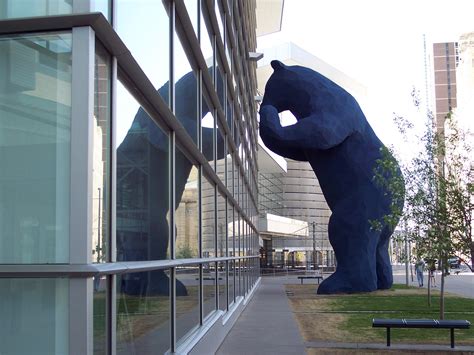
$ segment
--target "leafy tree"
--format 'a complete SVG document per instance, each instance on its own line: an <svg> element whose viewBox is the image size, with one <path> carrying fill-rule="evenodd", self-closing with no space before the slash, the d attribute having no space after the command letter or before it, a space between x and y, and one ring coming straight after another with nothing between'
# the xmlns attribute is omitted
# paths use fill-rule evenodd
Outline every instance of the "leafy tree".
<svg viewBox="0 0 474 355"><path fill-rule="evenodd" d="M382 222L371 221L373 228L381 228L383 224L395 224L401 217L408 239L416 244L415 256L430 262L438 259L441 272L441 289L440 318L444 318L444 279L447 274L448 266L447 259L452 255L470 255L474 264L474 242L472 238L473 196L473 164L469 140L464 137L465 133L457 127L451 114L446 117L446 132L435 132L432 126L433 116L428 112L428 122L422 135L414 137L421 143L420 152L408 162L400 165L403 175L403 179L394 173L398 166L394 158L396 154L393 148L382 148L381 155L374 169L374 180L384 188L392 197L391 212L383 218ZM395 123L406 141L413 125L402 117L394 116ZM399 206L405 197L405 204L403 212ZM428 298L430 303L430 283L428 283ZM473 271L473 263L469 266ZM415 105L419 105L418 99Z"/></svg>

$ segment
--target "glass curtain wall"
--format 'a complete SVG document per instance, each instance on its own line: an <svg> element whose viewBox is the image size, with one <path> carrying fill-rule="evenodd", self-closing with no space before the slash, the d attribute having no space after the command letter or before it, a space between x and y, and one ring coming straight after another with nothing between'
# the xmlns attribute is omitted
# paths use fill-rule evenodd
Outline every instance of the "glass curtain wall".
<svg viewBox="0 0 474 355"><path fill-rule="evenodd" d="M255 286L258 264L256 217L256 172L252 160L256 155L256 106L242 96L254 97L256 89L248 73L256 70L245 52L256 50L254 1L210 1L89 0L0 1L0 22L13 19L26 26L23 34L9 34L3 25L0 40L0 134L0 354L21 353L50 354L151 354L182 351L191 337L198 336L200 327L212 324L218 316L235 310L239 300ZM89 20L73 15L100 11L105 19ZM40 17L53 16L46 30ZM73 21L62 19L61 15L73 16ZM34 334L34 341L24 342Z"/></svg>

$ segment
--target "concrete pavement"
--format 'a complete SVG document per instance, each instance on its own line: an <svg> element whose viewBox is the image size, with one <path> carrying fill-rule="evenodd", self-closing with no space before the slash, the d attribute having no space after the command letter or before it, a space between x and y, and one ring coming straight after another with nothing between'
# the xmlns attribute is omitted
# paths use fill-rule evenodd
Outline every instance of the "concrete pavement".
<svg viewBox="0 0 474 355"><path fill-rule="evenodd" d="M305 354L305 345L290 307L285 291L284 284L295 282L299 282L295 277L291 277L292 281L284 277L263 277L261 285L232 329L228 334L218 351L217 354L222 355L245 354L254 355L269 354L267 355L284 354Z"/></svg>

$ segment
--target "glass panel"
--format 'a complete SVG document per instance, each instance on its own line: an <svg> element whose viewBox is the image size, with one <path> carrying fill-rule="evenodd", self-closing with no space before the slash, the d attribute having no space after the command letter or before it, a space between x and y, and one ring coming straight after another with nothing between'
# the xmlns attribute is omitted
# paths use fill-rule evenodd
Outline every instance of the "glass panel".
<svg viewBox="0 0 474 355"><path fill-rule="evenodd" d="M175 110L176 116L191 137L195 143L197 143L198 115L197 89L198 85L197 78L190 65L186 55L177 35L175 33L175 49L174 66L176 82L175 87Z"/></svg>
<svg viewBox="0 0 474 355"><path fill-rule="evenodd" d="M229 263L229 277L228 281L229 297L229 306L233 303L235 298L234 292L235 286L234 288L235 277L234 279L235 273L235 262L234 260L230 260Z"/></svg>
<svg viewBox="0 0 474 355"><path fill-rule="evenodd" d="M169 288L169 281L166 287L168 291L161 294L155 291L156 287L146 287L150 284L161 281L163 274L169 280L169 271L158 270L158 271L126 274L117 276L117 322L116 326L117 350L117 354L139 354L164 353L169 349L170 331L170 302L168 294ZM144 292L140 293L133 293L129 292L129 286L131 282L137 283L144 288ZM144 283L143 280L148 280L148 283Z"/></svg>
<svg viewBox="0 0 474 355"><path fill-rule="evenodd" d="M0 354L38 354L45 355L56 354L60 355L69 353L69 279L0 279Z"/></svg>
<svg viewBox="0 0 474 355"><path fill-rule="evenodd" d="M217 195L217 201L218 205L217 206L218 210L217 217L217 256L222 257L226 256L226 249L227 251L226 242L226 234L227 230L226 215L226 201L224 197L219 193Z"/></svg>
<svg viewBox="0 0 474 355"><path fill-rule="evenodd" d="M199 266L195 265L190 266L176 267L176 334L178 341L186 336L190 332L199 326L200 307L199 304Z"/></svg>
<svg viewBox="0 0 474 355"><path fill-rule="evenodd" d="M226 53L226 59L228 63L230 69L232 72L232 58L231 49L231 45L229 37L229 33L226 29L226 40L225 38L226 44L225 43Z"/></svg>
<svg viewBox="0 0 474 355"><path fill-rule="evenodd" d="M102 12L105 17L110 21L111 5L111 1L113 0L91 0L91 12Z"/></svg>
<svg viewBox="0 0 474 355"><path fill-rule="evenodd" d="M231 203L228 203L227 206L228 211L227 224L227 230L228 236L227 234L228 239L227 244L228 256L235 256L234 243L234 231L235 227L234 218L234 212L233 207Z"/></svg>
<svg viewBox="0 0 474 355"><path fill-rule="evenodd" d="M221 181L225 184L225 137L222 133L221 129L217 129L217 148L216 172Z"/></svg>
<svg viewBox="0 0 474 355"><path fill-rule="evenodd" d="M199 15L198 12L198 1L201 1L199 0L184 0L185 6L187 10L189 16L194 30L197 38L197 28L198 28L197 24Z"/></svg>
<svg viewBox="0 0 474 355"><path fill-rule="evenodd" d="M202 249L203 257L216 257L215 244L215 230L216 226L215 215L215 185L211 183L203 176L202 183Z"/></svg>
<svg viewBox="0 0 474 355"><path fill-rule="evenodd" d="M218 56L218 60L216 61L217 65L216 75L216 89L219 100L221 107L225 109L226 95L224 83L225 83L225 78L224 69L222 65L220 60L220 56Z"/></svg>
<svg viewBox="0 0 474 355"><path fill-rule="evenodd" d="M216 309L216 272L215 263L208 264L203 264L203 292L204 298L203 311L204 309L203 317L205 318L212 312Z"/></svg>
<svg viewBox="0 0 474 355"><path fill-rule="evenodd" d="M117 191L116 195L117 203L116 211L117 217L117 261L160 260L169 258L169 225L168 221L169 201L169 137L149 116L128 92L122 84L118 81L117 90L117 144L115 148L117 152ZM145 278L136 285L129 285L133 288L145 285L149 282ZM156 284L151 287L162 291L166 285L160 286ZM160 275L164 283L168 282L166 276ZM137 293L138 289L127 291Z"/></svg>
<svg viewBox="0 0 474 355"><path fill-rule="evenodd" d="M125 0L116 0L116 14L115 27L117 32L152 83L158 91L164 101L168 103L169 91L169 17L161 1L154 1L150 0L140 1L138 6L137 1Z"/></svg>
<svg viewBox="0 0 474 355"><path fill-rule="evenodd" d="M0 20L4 19L25 17L44 16L64 14L72 14L72 2L69 0L3 0L0 4Z"/></svg>
<svg viewBox="0 0 474 355"><path fill-rule="evenodd" d="M93 262L106 262L107 256L109 213L109 194L110 188L109 184L110 130L110 58L108 54L100 44L96 42L95 72L94 89L94 98L93 141L92 143L93 155L92 204L93 210L92 223L92 246Z"/></svg>
<svg viewBox="0 0 474 355"><path fill-rule="evenodd" d="M184 258L196 258L199 256L198 235L199 222L198 191L198 170L186 157L179 149L176 149L176 170L175 174L176 198L176 204L178 207L175 214L176 232L176 245L175 256L177 259Z"/></svg>
<svg viewBox="0 0 474 355"><path fill-rule="evenodd" d="M215 124L214 119L215 119L213 113L209 110L207 102L203 95L202 100L202 135L202 152L206 158L209 162L212 168L215 169L214 152L214 146L215 142L214 131Z"/></svg>
<svg viewBox="0 0 474 355"><path fill-rule="evenodd" d="M101 277L95 277L94 280L93 307L93 346L94 354L106 354L106 328L107 324L106 311L106 300L107 280L105 276Z"/></svg>
<svg viewBox="0 0 474 355"><path fill-rule="evenodd" d="M201 48L202 53L205 60L208 68L212 68L213 66L213 54L214 52L213 45L211 42L207 25L202 14L202 6L201 8L200 18L201 24L201 36L200 40ZM214 74L210 73L212 78L213 75Z"/></svg>
<svg viewBox="0 0 474 355"><path fill-rule="evenodd" d="M231 131L232 131L233 127L233 105L231 100L229 99L227 103L226 112L226 117L228 126Z"/></svg>
<svg viewBox="0 0 474 355"><path fill-rule="evenodd" d="M233 187L233 160L232 155L231 153L227 155L227 180L226 185L229 190L232 194L234 194ZM230 151L230 148L227 150Z"/></svg>
<svg viewBox="0 0 474 355"><path fill-rule="evenodd" d="M224 29L223 24L223 17L222 19L223 14L220 10L218 4L219 0L217 0L213 3L215 3L215 13L217 20L220 34L222 39L224 38L223 29Z"/></svg>
<svg viewBox="0 0 474 355"><path fill-rule="evenodd" d="M218 265L218 281L219 303L219 309L224 311L227 310L227 293L226 286L227 288L226 275L226 262L219 262Z"/></svg>
<svg viewBox="0 0 474 355"><path fill-rule="evenodd" d="M72 37L70 33L43 34L0 37L0 151L0 263L67 263L69 259L70 150L71 106L71 63Z"/></svg>

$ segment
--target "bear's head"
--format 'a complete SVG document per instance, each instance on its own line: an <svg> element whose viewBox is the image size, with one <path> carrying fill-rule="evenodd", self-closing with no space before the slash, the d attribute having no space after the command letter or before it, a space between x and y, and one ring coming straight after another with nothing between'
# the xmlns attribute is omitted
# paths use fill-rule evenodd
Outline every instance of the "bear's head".
<svg viewBox="0 0 474 355"><path fill-rule="evenodd" d="M271 65L274 70L266 84L264 97L262 102L262 106L267 105L272 105L280 112L290 110L297 119L301 119L309 115L310 103L311 100L310 95L311 90L308 90L311 84L307 75L311 76L309 69L298 66L287 66L277 60L272 60Z"/></svg>

